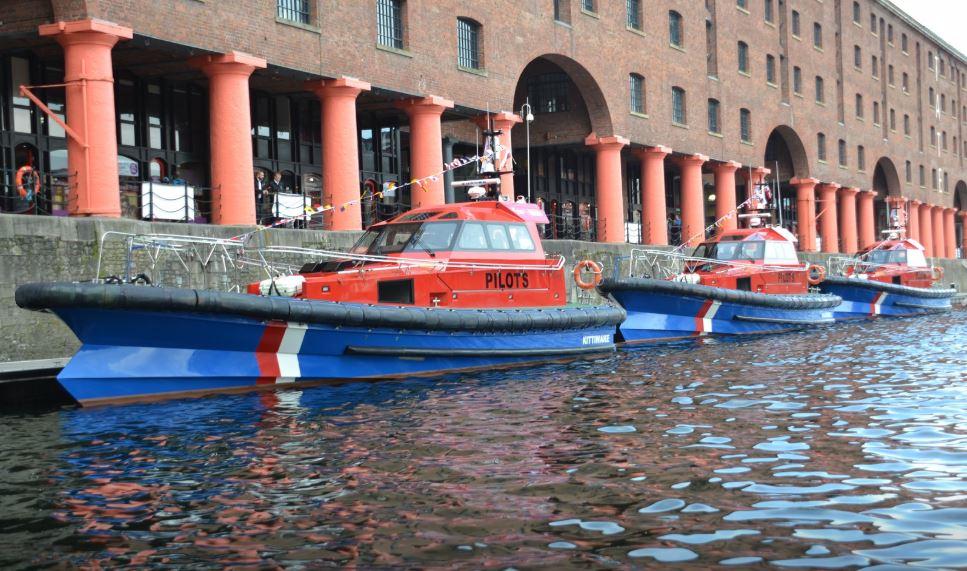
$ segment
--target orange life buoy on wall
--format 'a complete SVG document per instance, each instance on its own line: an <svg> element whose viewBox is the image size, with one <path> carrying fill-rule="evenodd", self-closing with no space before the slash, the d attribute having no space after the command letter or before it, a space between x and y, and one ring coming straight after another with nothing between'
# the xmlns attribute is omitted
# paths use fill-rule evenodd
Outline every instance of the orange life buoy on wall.
<svg viewBox="0 0 967 571"><path fill-rule="evenodd" d="M825 278L827 273L825 267L817 264L811 264L807 269L807 282L813 286L819 285Z"/></svg>
<svg viewBox="0 0 967 571"><path fill-rule="evenodd" d="M28 165L24 165L17 170L15 177L15 182L17 190L21 198L28 200L32 200L40 191L40 178L38 172Z"/></svg>
<svg viewBox="0 0 967 571"><path fill-rule="evenodd" d="M933 278L935 282L942 282L944 275L944 268L940 266L933 266L932 269Z"/></svg>
<svg viewBox="0 0 967 571"><path fill-rule="evenodd" d="M601 266L592 260L584 260L577 263L573 273L575 282L578 287L582 289L589 290L594 288L601 283L602 277L602 270ZM592 278L590 282L584 281L582 273L585 269L592 273Z"/></svg>

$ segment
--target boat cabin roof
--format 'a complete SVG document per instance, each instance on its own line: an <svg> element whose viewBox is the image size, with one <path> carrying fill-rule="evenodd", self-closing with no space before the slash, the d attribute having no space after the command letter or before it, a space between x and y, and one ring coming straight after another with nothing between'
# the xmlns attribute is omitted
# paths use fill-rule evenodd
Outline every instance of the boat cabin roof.
<svg viewBox="0 0 967 571"><path fill-rule="evenodd" d="M783 227L763 227L727 230L720 235L701 244L696 248L693 257L716 260L724 262L735 262L768 265L800 265L795 246L796 238Z"/></svg>
<svg viewBox="0 0 967 571"><path fill-rule="evenodd" d="M718 236L707 241L711 242L755 241L771 240L786 241L793 243L797 243L797 238L783 227L773 226L765 227L737 229L726 230Z"/></svg>
<svg viewBox="0 0 967 571"><path fill-rule="evenodd" d="M901 239L889 239L878 242L858 252L856 256L870 263L884 265L893 265L913 267L925 267L929 265L926 258L924 246L916 240L911 238L903 238Z"/></svg>
<svg viewBox="0 0 967 571"><path fill-rule="evenodd" d="M925 250L924 246L916 240L911 238L906 238L902 239L891 239L878 242L859 251L858 254L862 255L874 250L885 250L889 251L898 250Z"/></svg>
<svg viewBox="0 0 967 571"><path fill-rule="evenodd" d="M529 203L519 203L499 201L477 201L429 206L412 209L389 220L374 225L370 228L378 228L386 225L410 222L449 220L504 221L507 222L532 222L538 224L545 224L549 223L545 213L538 205Z"/></svg>

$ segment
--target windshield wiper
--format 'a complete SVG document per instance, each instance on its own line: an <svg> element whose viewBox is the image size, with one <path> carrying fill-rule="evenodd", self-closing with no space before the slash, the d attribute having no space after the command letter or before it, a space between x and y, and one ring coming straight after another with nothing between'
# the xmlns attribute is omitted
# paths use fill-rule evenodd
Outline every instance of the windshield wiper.
<svg viewBox="0 0 967 571"><path fill-rule="evenodd" d="M435 257L436 255L434 251L427 246L422 241L422 233L417 233L411 240L413 244L418 246L422 249L431 257Z"/></svg>

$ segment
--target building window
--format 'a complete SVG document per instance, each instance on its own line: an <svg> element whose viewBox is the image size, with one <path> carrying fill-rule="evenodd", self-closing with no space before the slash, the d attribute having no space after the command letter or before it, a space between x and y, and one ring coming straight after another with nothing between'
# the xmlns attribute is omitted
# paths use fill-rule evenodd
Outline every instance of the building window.
<svg viewBox="0 0 967 571"><path fill-rule="evenodd" d="M717 134L721 133L720 126L720 104L718 100L714 99L708 99L708 131Z"/></svg>
<svg viewBox="0 0 967 571"><path fill-rule="evenodd" d="M823 45L822 32L822 26L818 23L814 23L814 47L819 48L817 49L822 49Z"/></svg>
<svg viewBox="0 0 967 571"><path fill-rule="evenodd" d="M684 89L676 86L672 88L672 120L674 123L683 125L687 124L687 119L686 98Z"/></svg>
<svg viewBox="0 0 967 571"><path fill-rule="evenodd" d="M876 126L880 124L880 105L879 101L873 101L873 122Z"/></svg>
<svg viewBox="0 0 967 571"><path fill-rule="evenodd" d="M935 92L932 86L931 88L928 88L928 103L929 107L934 108L935 106Z"/></svg>
<svg viewBox="0 0 967 571"><path fill-rule="evenodd" d="M769 53L766 57L766 78L768 83L772 84L776 84L776 74L775 57Z"/></svg>
<svg viewBox="0 0 967 571"><path fill-rule="evenodd" d="M739 72L747 74L749 73L748 56L748 45L744 42L739 41L738 44L738 68Z"/></svg>
<svg viewBox="0 0 967 571"><path fill-rule="evenodd" d="M791 14L791 23L792 35L796 37L800 37L801 33L800 15L798 11L793 10Z"/></svg>
<svg viewBox="0 0 967 571"><path fill-rule="evenodd" d="M862 94L855 94L855 113L857 118L862 119L864 118L863 99Z"/></svg>
<svg viewBox="0 0 967 571"><path fill-rule="evenodd" d="M853 14L852 18L854 23L859 24L861 23L861 8L859 2L853 1Z"/></svg>
<svg viewBox="0 0 967 571"><path fill-rule="evenodd" d="M815 101L818 103L825 103L824 88L824 81L822 77L816 75L815 80Z"/></svg>
<svg viewBox="0 0 967 571"><path fill-rule="evenodd" d="M888 30L887 35L888 44L893 45L894 41L894 37L893 28L892 24L889 24L887 30Z"/></svg>
<svg viewBox="0 0 967 571"><path fill-rule="evenodd" d="M932 70L936 68L935 67L934 55L932 51L928 51L928 68Z"/></svg>
<svg viewBox="0 0 967 571"><path fill-rule="evenodd" d="M905 180L908 184L912 182L912 163L908 159L905 163Z"/></svg>
<svg viewBox="0 0 967 571"><path fill-rule="evenodd" d="M888 70L888 85L893 86L895 85L895 80L894 67L891 63L887 68Z"/></svg>
<svg viewBox="0 0 967 571"><path fill-rule="evenodd" d="M402 0L377 0L377 41L379 45L399 49L404 49L403 35L402 14Z"/></svg>
<svg viewBox="0 0 967 571"><path fill-rule="evenodd" d="M736 4L737 8L748 11L748 0L736 0Z"/></svg>
<svg viewBox="0 0 967 571"><path fill-rule="evenodd" d="M941 135L942 147L944 151L948 150L947 141L947 132L943 131Z"/></svg>
<svg viewBox="0 0 967 571"><path fill-rule="evenodd" d="M596 11L595 0L582 0L582 9L588 12L595 13Z"/></svg>
<svg viewBox="0 0 967 571"><path fill-rule="evenodd" d="M908 38L906 34L902 32L901 37L901 51L904 53L908 53Z"/></svg>
<svg viewBox="0 0 967 571"><path fill-rule="evenodd" d="M568 111L569 107L568 102L569 78L564 72L549 73L533 76L528 80L528 96L535 114L554 113Z"/></svg>
<svg viewBox="0 0 967 571"><path fill-rule="evenodd" d="M637 30L641 30L641 5L640 0L626 0L626 10L627 14L626 16L627 26L632 29Z"/></svg>
<svg viewBox="0 0 967 571"><path fill-rule="evenodd" d="M553 16L555 21L566 23L570 23L571 20L570 15L570 0L553 0Z"/></svg>
<svg viewBox="0 0 967 571"><path fill-rule="evenodd" d="M766 22L773 23L774 21L773 0L764 0L764 18Z"/></svg>
<svg viewBox="0 0 967 571"><path fill-rule="evenodd" d="M902 77L902 90L906 93L910 92L909 91L909 76L907 72L903 72Z"/></svg>
<svg viewBox="0 0 967 571"><path fill-rule="evenodd" d="M681 14L675 11L669 11L668 15L669 19L669 40L672 45L680 48L684 47L684 37L682 17Z"/></svg>
<svg viewBox="0 0 967 571"><path fill-rule="evenodd" d="M861 70L862 62L862 52L860 46L854 44L854 67Z"/></svg>
<svg viewBox="0 0 967 571"><path fill-rule="evenodd" d="M826 138L825 134L821 132L817 134L817 157L819 161L825 162L827 158L826 147Z"/></svg>
<svg viewBox="0 0 967 571"><path fill-rule="evenodd" d="M936 131L935 127L931 126L930 129L930 139L929 143L931 147L936 147Z"/></svg>
<svg viewBox="0 0 967 571"><path fill-rule="evenodd" d="M857 163L859 172L865 170L865 148L861 145L857 147Z"/></svg>
<svg viewBox="0 0 967 571"><path fill-rule="evenodd" d="M632 113L645 114L644 82L644 77L634 73L630 75L630 100Z"/></svg>
<svg viewBox="0 0 967 571"><path fill-rule="evenodd" d="M794 65L793 72L793 89L794 93L798 94L802 94L802 71L800 67Z"/></svg>
<svg viewBox="0 0 967 571"><path fill-rule="evenodd" d="M480 46L480 24L468 19L458 17L457 24L458 48L458 65L463 68L472 69L482 69Z"/></svg>
<svg viewBox="0 0 967 571"><path fill-rule="evenodd" d="M310 24L310 0L277 0L277 17L280 19L305 24Z"/></svg>
<svg viewBox="0 0 967 571"><path fill-rule="evenodd" d="M946 75L946 62L942 57L938 56L939 66L940 67L939 72L940 75L945 77Z"/></svg>
<svg viewBox="0 0 967 571"><path fill-rule="evenodd" d="M751 113L748 109L742 108L740 111L740 138L742 142L751 142Z"/></svg>
<svg viewBox="0 0 967 571"><path fill-rule="evenodd" d="M841 166L847 166L848 162L847 144L845 140L841 139L838 142L839 164Z"/></svg>
<svg viewBox="0 0 967 571"><path fill-rule="evenodd" d="M936 167L931 170L931 187L933 190L937 190L939 181L938 177L938 173Z"/></svg>
<svg viewBox="0 0 967 571"><path fill-rule="evenodd" d="M896 116L895 109L891 108L889 114L889 127L891 131L896 131Z"/></svg>
<svg viewBox="0 0 967 571"><path fill-rule="evenodd" d="M942 113L947 111L946 110L946 95L941 93L940 98L940 104L939 109Z"/></svg>
<svg viewBox="0 0 967 571"><path fill-rule="evenodd" d="M872 69L871 72L873 78L879 78L879 62L877 56L873 55L871 58L871 65Z"/></svg>
<svg viewBox="0 0 967 571"><path fill-rule="evenodd" d="M876 35L877 33L877 18L875 14L876 13L871 12L870 15L870 30L872 34Z"/></svg>
<svg viewBox="0 0 967 571"><path fill-rule="evenodd" d="M921 164L918 168L918 174L919 186L924 187L925 185L925 169L923 165Z"/></svg>

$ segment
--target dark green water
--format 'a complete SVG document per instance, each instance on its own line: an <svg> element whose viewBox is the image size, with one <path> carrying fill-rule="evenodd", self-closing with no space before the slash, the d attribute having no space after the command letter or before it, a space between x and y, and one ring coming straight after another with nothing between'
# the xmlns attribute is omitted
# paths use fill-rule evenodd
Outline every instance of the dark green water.
<svg viewBox="0 0 967 571"><path fill-rule="evenodd" d="M628 351L601 361L426 381L350 385L106 408L0 416L0 568L89 567L149 568L286 567L526 569L531 568L869 568L878 570L967 567L967 313L838 326L818 331L735 341L712 340Z"/></svg>

